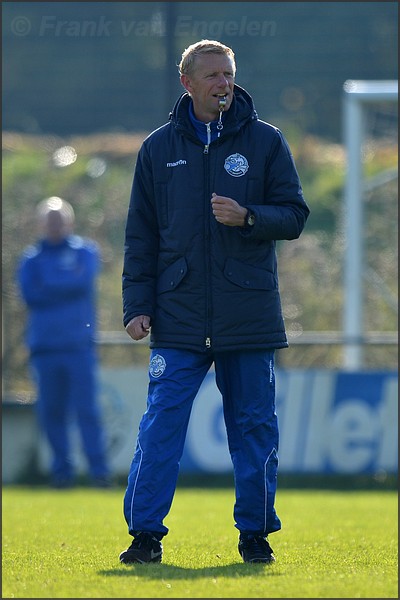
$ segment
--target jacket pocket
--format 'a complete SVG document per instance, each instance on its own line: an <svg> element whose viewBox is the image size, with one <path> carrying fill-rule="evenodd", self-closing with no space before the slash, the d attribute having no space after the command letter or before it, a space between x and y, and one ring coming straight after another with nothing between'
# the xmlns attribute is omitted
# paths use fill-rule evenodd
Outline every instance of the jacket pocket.
<svg viewBox="0 0 400 600"><path fill-rule="evenodd" d="M270 271L244 263L230 257L225 263L224 274L227 280L244 289L274 290L278 288L278 284L276 275Z"/></svg>
<svg viewBox="0 0 400 600"><path fill-rule="evenodd" d="M181 257L176 261L165 269L160 275L158 279L157 286L157 293L162 293L170 291L175 289L181 282L187 273L188 269L187 264L185 257Z"/></svg>

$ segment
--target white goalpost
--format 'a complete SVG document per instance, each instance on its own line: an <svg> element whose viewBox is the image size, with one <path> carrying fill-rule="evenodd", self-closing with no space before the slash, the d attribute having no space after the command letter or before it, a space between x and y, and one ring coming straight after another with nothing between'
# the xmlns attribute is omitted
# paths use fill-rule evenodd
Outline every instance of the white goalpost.
<svg viewBox="0 0 400 600"><path fill-rule="evenodd" d="M363 308L363 287L362 283L364 267L363 252L363 198L365 187L363 171L362 150L364 138L366 105L375 102L395 102L398 98L398 81L377 81L347 80L343 87L344 93L343 97L344 139L347 156L347 169L344 204L345 212L345 248L343 325L344 347L343 368L350 370L363 368L363 356L362 352L364 335ZM393 178L398 177L397 172L387 175ZM376 185L381 185L382 181L377 181Z"/></svg>

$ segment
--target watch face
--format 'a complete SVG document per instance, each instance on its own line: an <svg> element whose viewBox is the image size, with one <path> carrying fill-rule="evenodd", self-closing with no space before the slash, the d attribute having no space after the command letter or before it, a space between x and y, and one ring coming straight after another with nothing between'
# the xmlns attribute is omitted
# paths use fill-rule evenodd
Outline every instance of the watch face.
<svg viewBox="0 0 400 600"><path fill-rule="evenodd" d="M253 224L254 226L255 220L255 216L252 214L251 213L248 217L247 221L248 225L252 226Z"/></svg>

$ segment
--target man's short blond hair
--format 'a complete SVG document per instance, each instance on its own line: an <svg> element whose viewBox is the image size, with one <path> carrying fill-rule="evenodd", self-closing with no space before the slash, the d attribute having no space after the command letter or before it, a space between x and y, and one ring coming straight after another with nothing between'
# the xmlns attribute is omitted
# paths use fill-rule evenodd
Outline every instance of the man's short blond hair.
<svg viewBox="0 0 400 600"><path fill-rule="evenodd" d="M179 74L191 75L196 57L206 54L219 54L228 56L232 60L233 72L235 75L236 68L234 51L231 48L217 41L213 40L204 39L191 45L183 51L179 67Z"/></svg>

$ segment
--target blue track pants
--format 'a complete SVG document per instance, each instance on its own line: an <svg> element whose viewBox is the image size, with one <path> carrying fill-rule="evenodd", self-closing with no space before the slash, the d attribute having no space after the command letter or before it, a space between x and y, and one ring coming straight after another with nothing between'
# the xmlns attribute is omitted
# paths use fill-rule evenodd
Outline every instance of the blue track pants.
<svg viewBox="0 0 400 600"><path fill-rule="evenodd" d="M70 428L72 420L75 420L79 428L83 449L87 459L90 475L95 479L107 478L109 474L106 464L105 442L96 395L97 393L93 350L79 350L69 352L55 351L34 354L31 359L37 386L37 399L36 406L40 427L45 434L52 452L52 461L51 470L54 483L71 481L74 475L74 465L72 464L70 442Z"/></svg>
<svg viewBox="0 0 400 600"><path fill-rule="evenodd" d="M193 401L207 373L214 361L217 386L222 396L229 451L232 459L235 485L235 500L234 513L235 525L240 531L267 535L282 528L274 507L277 479L279 434L275 405L274 351L241 351L204 354L174 349L159 348L151 351L147 408L140 422L135 451L131 465L124 500L124 514L131 536L140 531L152 531L161 538L169 532L163 522L171 507L176 487L180 461L183 451Z"/></svg>

